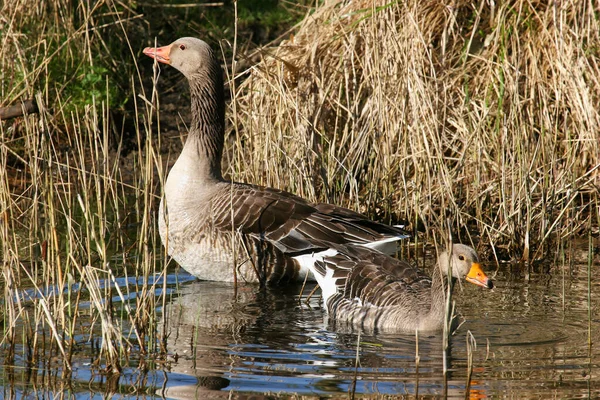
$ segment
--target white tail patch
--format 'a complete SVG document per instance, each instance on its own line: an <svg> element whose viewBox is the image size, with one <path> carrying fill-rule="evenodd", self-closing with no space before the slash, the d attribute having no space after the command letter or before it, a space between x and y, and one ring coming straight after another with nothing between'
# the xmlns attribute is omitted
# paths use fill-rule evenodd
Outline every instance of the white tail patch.
<svg viewBox="0 0 600 400"><path fill-rule="evenodd" d="M361 246L373 249L387 255L394 255L398 249L398 244L397 242L403 239L408 238L408 236L393 236L395 237L390 237L377 241L367 243L361 245Z"/></svg>
<svg viewBox="0 0 600 400"><path fill-rule="evenodd" d="M336 279L333 278L333 269L326 267L326 271L325 275L318 273L315 268L315 262L320 261L327 257L331 257L337 255L338 251L334 249L329 249L321 252L300 255L295 257L301 267L300 273L311 271L321 289L324 303L326 304L328 298L337 292Z"/></svg>

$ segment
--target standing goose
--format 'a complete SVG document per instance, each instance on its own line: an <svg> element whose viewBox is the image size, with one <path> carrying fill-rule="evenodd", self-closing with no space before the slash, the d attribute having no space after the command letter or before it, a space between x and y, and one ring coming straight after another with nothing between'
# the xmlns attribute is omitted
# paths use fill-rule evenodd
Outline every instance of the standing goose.
<svg viewBox="0 0 600 400"><path fill-rule="evenodd" d="M168 253L187 271L203 280L230 281L237 279L273 284L303 278L314 262L338 245L361 246L389 253L396 251L396 242L409 236L399 228L374 222L351 210L327 204L312 204L301 198L279 190L223 180L221 172L221 161L224 142L225 107L222 74L221 68L211 48L203 40L187 37L177 40L168 46L144 49L143 53L159 62L173 66L186 76L190 86L192 120L188 137L181 154L168 174L159 211L159 233Z"/></svg>
<svg viewBox="0 0 600 400"><path fill-rule="evenodd" d="M445 251L440 254L431 278L408 263L367 248L342 246L317 260L310 268L322 290L323 302L332 321L370 330L403 332L428 331L443 329L445 315L446 277L450 263L453 282L461 278L469 282L489 289L493 288L493 282L482 272L477 253L471 247L460 244L454 244L450 255Z"/></svg>

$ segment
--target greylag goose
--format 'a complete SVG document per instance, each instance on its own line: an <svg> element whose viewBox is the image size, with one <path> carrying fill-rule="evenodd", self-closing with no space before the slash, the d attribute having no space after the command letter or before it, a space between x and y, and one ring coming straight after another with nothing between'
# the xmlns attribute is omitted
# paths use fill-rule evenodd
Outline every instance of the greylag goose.
<svg viewBox="0 0 600 400"><path fill-rule="evenodd" d="M335 323L341 323L369 330L407 332L439 330L443 327L445 315L446 278L451 264L452 280L465 279L469 282L489 289L493 288L493 283L482 271L477 253L471 247L460 244L454 244L450 255L445 251L440 254L431 278L408 263L364 247L339 246L337 250L330 250L328 254L324 254L309 267L315 276L322 291L323 301L330 319Z"/></svg>
<svg viewBox="0 0 600 400"><path fill-rule="evenodd" d="M164 47L146 48L142 52L159 62L173 66L187 78L190 87L192 120L188 137L180 155L168 174L159 211L159 233L168 253L187 271L203 280L232 281L236 279L272 284L305 278L310 265L323 253L338 245L357 245L388 253L395 252L397 241L408 237L402 229L372 221L351 210L328 204L312 204L301 198L280 190L227 181L221 175L221 161L224 142L225 109L222 70L211 48L202 40L186 37Z"/></svg>

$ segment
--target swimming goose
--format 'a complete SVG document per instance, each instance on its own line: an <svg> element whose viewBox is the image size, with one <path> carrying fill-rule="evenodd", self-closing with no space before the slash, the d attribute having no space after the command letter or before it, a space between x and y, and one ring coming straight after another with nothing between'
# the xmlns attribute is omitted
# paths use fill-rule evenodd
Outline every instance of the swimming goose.
<svg viewBox="0 0 600 400"><path fill-rule="evenodd" d="M187 78L190 87L192 120L188 137L180 155L168 174L159 211L159 233L168 253L187 271L203 280L232 281L236 279L274 284L304 278L313 262L337 245L357 245L389 253L396 252L396 242L409 236L401 229L372 221L351 210L328 204L312 204L302 198L280 190L227 181L221 175L221 161L224 142L225 109L222 70L211 48L202 40L186 37L164 47L146 48L142 52L159 62L173 66Z"/></svg>
<svg viewBox="0 0 600 400"><path fill-rule="evenodd" d="M471 247L460 244L454 244L450 255L445 251L440 254L431 277L405 262L373 250L354 246L339 246L337 251L331 250L328 254L324 254L310 266L322 291L323 301L330 319L335 322L370 330L403 332L428 331L442 329L445 316L446 278L450 262L453 281L460 279L489 289L493 288L493 283L482 271L477 253Z"/></svg>

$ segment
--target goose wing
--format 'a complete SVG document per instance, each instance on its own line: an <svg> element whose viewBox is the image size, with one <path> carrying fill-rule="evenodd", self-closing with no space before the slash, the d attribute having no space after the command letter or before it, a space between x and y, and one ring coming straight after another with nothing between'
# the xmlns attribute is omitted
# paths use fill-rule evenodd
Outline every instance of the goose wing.
<svg viewBox="0 0 600 400"><path fill-rule="evenodd" d="M316 278L324 293L324 301L330 310L335 310L337 307L336 303L347 301L357 302L363 305L382 307L410 303L421 297L431 289L431 278L408 263L367 248L344 246L334 255L324 257L315 261L313 269Z"/></svg>
<svg viewBox="0 0 600 400"><path fill-rule="evenodd" d="M235 230L262 240L267 240L284 253L294 255L325 250L333 246L351 244L366 246L382 242L395 242L408 236L402 229L372 221L360 214L344 208L324 204L314 205L299 197L279 190L241 184L228 185L213 201L215 213L214 221L217 228L223 230Z"/></svg>

